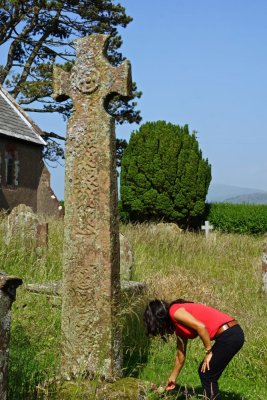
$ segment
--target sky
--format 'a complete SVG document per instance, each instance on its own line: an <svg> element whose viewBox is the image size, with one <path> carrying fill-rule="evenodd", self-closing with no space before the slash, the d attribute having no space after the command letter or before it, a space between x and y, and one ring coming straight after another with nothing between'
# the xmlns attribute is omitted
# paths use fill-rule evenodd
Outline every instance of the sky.
<svg viewBox="0 0 267 400"><path fill-rule="evenodd" d="M208 158L212 166L212 183L267 190L267 167L266 146L267 124L267 0L121 0L120 2L126 9L127 14L133 17L133 21L124 29L119 29L123 40L122 53L131 62L133 79L144 96L137 102L143 118L142 122L162 120L180 125L188 124L190 131L197 130L197 136L204 158ZM66 124L61 117L31 114L31 116L43 130L64 133L66 129ZM64 167L50 168L53 189L59 199L64 199ZM127 125L116 127L117 137L129 140L132 131L138 129L137 125Z"/></svg>

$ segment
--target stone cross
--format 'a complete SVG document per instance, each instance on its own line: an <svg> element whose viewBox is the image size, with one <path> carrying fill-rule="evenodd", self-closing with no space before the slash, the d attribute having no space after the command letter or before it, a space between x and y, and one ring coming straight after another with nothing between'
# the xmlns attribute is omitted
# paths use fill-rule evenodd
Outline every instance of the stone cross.
<svg viewBox="0 0 267 400"><path fill-rule="evenodd" d="M209 235L211 230L213 230L213 225L210 224L209 221L205 221L205 225L203 225L202 224L201 229L205 231L205 235L207 239Z"/></svg>
<svg viewBox="0 0 267 400"><path fill-rule="evenodd" d="M105 55L108 39L108 35L92 35L73 42L78 55L70 73L58 68L54 71L54 97L59 101L69 98L73 100L73 112L68 124L66 147L65 191L65 213L62 306L62 375L67 379L83 374L91 376L113 377L120 373L121 363L119 338L115 322L118 322L118 312L120 285L119 270L119 235L117 199L116 146L114 119L105 111L109 101L116 94L126 96L130 95L131 81L130 63L126 61L118 67L111 66Z"/></svg>

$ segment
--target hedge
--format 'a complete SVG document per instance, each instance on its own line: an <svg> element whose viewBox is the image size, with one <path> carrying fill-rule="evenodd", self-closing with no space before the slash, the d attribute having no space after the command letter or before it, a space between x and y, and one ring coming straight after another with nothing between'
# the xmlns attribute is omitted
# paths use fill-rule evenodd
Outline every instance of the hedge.
<svg viewBox="0 0 267 400"><path fill-rule="evenodd" d="M215 228L227 233L256 234L262 234L267 232L267 205L242 204L220 203L213 203L207 205L207 218L214 227Z"/></svg>

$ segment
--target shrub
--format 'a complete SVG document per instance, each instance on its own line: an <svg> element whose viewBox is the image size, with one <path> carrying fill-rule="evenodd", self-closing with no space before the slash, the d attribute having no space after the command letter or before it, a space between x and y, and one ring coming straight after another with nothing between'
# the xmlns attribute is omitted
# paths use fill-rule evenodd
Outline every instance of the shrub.
<svg viewBox="0 0 267 400"><path fill-rule="evenodd" d="M139 130L133 133L122 158L121 169L121 217L135 221L163 220L177 222L185 226L193 226L197 224L205 211L205 200L211 177L211 166L202 157L195 134L190 134L187 126L182 127L161 121L145 123Z"/></svg>
<svg viewBox="0 0 267 400"><path fill-rule="evenodd" d="M214 226L216 228L224 232L233 233L240 233L259 234L267 232L267 205L238 204L222 203L214 203L209 205L208 206L208 219Z"/></svg>

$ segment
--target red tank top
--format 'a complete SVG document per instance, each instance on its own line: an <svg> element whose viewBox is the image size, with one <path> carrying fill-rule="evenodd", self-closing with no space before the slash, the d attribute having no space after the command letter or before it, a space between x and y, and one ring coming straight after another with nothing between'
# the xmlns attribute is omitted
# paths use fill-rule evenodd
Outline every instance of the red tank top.
<svg viewBox="0 0 267 400"><path fill-rule="evenodd" d="M179 308L183 308L192 315L198 320L205 324L209 334L211 340L213 339L217 332L219 327L228 322L234 319L227 314L223 313L218 310L211 307L196 303L180 303L178 304L174 304L170 307L169 314L173 323L175 327L175 331L177 336L188 339L193 339L198 336L195 330L184 325L175 320L174 314Z"/></svg>

